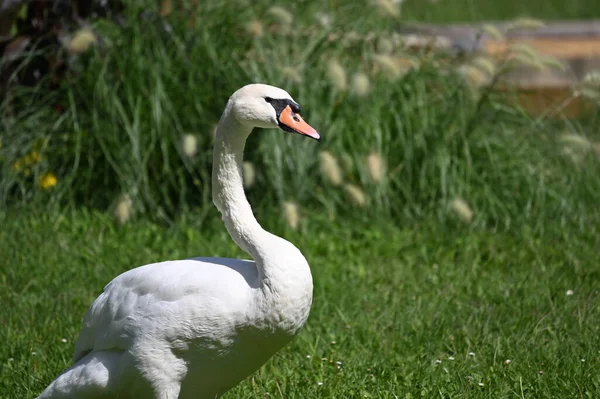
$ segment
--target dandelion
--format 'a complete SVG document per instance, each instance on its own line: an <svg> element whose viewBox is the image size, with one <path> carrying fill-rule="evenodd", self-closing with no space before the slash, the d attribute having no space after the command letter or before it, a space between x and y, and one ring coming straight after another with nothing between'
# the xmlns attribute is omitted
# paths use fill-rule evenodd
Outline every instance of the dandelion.
<svg viewBox="0 0 600 399"><path fill-rule="evenodd" d="M259 38L263 36L264 34L264 29L263 24L258 20L256 19L251 21L246 24L246 31L250 34L255 38Z"/></svg>
<svg viewBox="0 0 600 399"><path fill-rule="evenodd" d="M90 46L96 42L96 37L93 31L86 28L84 28L77 31L74 35L69 42L67 46L68 51L74 54L80 54L86 51Z"/></svg>
<svg viewBox="0 0 600 399"><path fill-rule="evenodd" d="M23 159L23 163L24 161L25 165L31 165L39 162L40 160L41 162L41 156L38 151L34 151L29 154L27 154Z"/></svg>
<svg viewBox="0 0 600 399"><path fill-rule="evenodd" d="M503 34L496 26L488 24L484 24L482 27L482 32L486 34L492 38L493 40L497 40L499 41L504 40L504 36Z"/></svg>
<svg viewBox="0 0 600 399"><path fill-rule="evenodd" d="M280 25L285 26L290 26L293 22L293 14L283 7L279 6L273 6L266 12L270 15L275 18Z"/></svg>
<svg viewBox="0 0 600 399"><path fill-rule="evenodd" d="M191 158L197 154L198 141L196 136L192 134L184 134L181 139L181 151L186 157Z"/></svg>
<svg viewBox="0 0 600 399"><path fill-rule="evenodd" d="M306 358L310 359L311 357L311 355L306 355Z"/></svg>
<svg viewBox="0 0 600 399"><path fill-rule="evenodd" d="M66 338L62 338L61 341L63 343L67 343L67 339Z"/></svg>
<svg viewBox="0 0 600 399"><path fill-rule="evenodd" d="M479 387L484 387L484 383L480 382L478 384Z"/></svg>
<svg viewBox="0 0 600 399"><path fill-rule="evenodd" d="M570 289L566 291L566 296L570 296L574 295L574 291Z"/></svg>
<svg viewBox="0 0 600 399"><path fill-rule="evenodd" d="M114 216L115 220L118 225L123 225L130 219L132 211L132 201L128 194L121 194L118 199L114 211Z"/></svg>
<svg viewBox="0 0 600 399"><path fill-rule="evenodd" d="M317 385L322 386L323 384L323 382L319 382L321 381L317 382Z"/></svg>
<svg viewBox="0 0 600 399"><path fill-rule="evenodd" d="M509 365L513 362L509 359L506 359L504 363L506 364L504 365Z"/></svg>
<svg viewBox="0 0 600 399"><path fill-rule="evenodd" d="M368 94L370 90L370 82L368 76L362 72L358 72L353 75L352 80L352 93L359 97L362 97Z"/></svg>
<svg viewBox="0 0 600 399"><path fill-rule="evenodd" d="M337 160L329 151L321 151L319 155L321 172L333 186L339 186L342 182L343 178L342 173Z"/></svg>
<svg viewBox="0 0 600 399"><path fill-rule="evenodd" d="M367 157L367 164L369 175L372 181L378 184L382 180L383 174L383 161L381 156L376 152L371 152Z"/></svg>
<svg viewBox="0 0 600 399"><path fill-rule="evenodd" d="M56 176L51 172L48 172L41 177L39 181L39 186L43 189L49 189L55 186L56 186L58 181Z"/></svg>
<svg viewBox="0 0 600 399"><path fill-rule="evenodd" d="M546 26L546 25L543 21L535 19L529 18L520 18L515 20L509 25L509 29L538 29Z"/></svg>
<svg viewBox="0 0 600 399"><path fill-rule="evenodd" d="M475 354L474 352L469 352L468 355L472 357L476 355Z"/></svg>
<svg viewBox="0 0 600 399"><path fill-rule="evenodd" d="M12 169L17 172L20 172L22 169L22 161L20 160L16 160L12 165Z"/></svg>
<svg viewBox="0 0 600 399"><path fill-rule="evenodd" d="M398 17L400 14L400 9L401 1L387 0L375 0L375 6L378 7L379 11L384 15L392 17Z"/></svg>
<svg viewBox="0 0 600 399"><path fill-rule="evenodd" d="M336 364L339 366L343 365L342 364L342 362L340 361L336 361Z"/></svg>
<svg viewBox="0 0 600 399"><path fill-rule="evenodd" d="M451 208L463 222L467 223L467 224L471 222L473 217L473 211L464 199L456 197L451 203ZM469 356L474 356L474 352L469 352Z"/></svg>
<svg viewBox="0 0 600 399"><path fill-rule="evenodd" d="M32 352L31 353L32 356L36 356L38 354L34 351Z"/></svg>
<svg viewBox="0 0 600 399"><path fill-rule="evenodd" d="M296 83L301 83L302 81L302 77L300 72L298 68L286 66L287 67L282 68L282 74L293 82Z"/></svg>
<svg viewBox="0 0 600 399"><path fill-rule="evenodd" d="M443 362L439 359L436 359L434 363L436 364L440 364Z"/></svg>
<svg viewBox="0 0 600 399"><path fill-rule="evenodd" d="M332 59L328 61L328 66L327 73L329 78L334 87L341 91L345 91L347 87L347 78L346 73L343 67L337 59Z"/></svg>
<svg viewBox="0 0 600 399"><path fill-rule="evenodd" d="M582 358L579 360L583 363L586 361L584 360L586 359Z"/></svg>
<svg viewBox="0 0 600 399"><path fill-rule="evenodd" d="M448 359L452 361L456 360L455 359L453 356L449 356Z"/></svg>
<svg viewBox="0 0 600 399"><path fill-rule="evenodd" d="M351 184L345 184L344 189L352 203L357 206L362 207L366 204L366 197L364 193L358 186Z"/></svg>
<svg viewBox="0 0 600 399"><path fill-rule="evenodd" d="M332 346L333 345L337 344L336 343L335 339L334 341L331 341Z"/></svg>
<svg viewBox="0 0 600 399"><path fill-rule="evenodd" d="M284 215L286 220L288 224L293 230L297 229L299 222L299 214L298 207L295 203L291 202L284 202L283 205Z"/></svg>
<svg viewBox="0 0 600 399"><path fill-rule="evenodd" d="M255 170L254 166L251 162L245 161L243 164L243 184L246 189L250 188L254 185L255 179Z"/></svg>

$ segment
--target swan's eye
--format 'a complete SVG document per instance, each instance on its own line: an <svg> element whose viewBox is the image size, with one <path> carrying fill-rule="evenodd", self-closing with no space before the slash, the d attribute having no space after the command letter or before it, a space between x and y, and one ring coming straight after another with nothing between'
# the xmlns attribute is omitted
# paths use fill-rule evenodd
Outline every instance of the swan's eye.
<svg viewBox="0 0 600 399"><path fill-rule="evenodd" d="M266 102L270 103L274 100L270 97L266 97L264 98Z"/></svg>

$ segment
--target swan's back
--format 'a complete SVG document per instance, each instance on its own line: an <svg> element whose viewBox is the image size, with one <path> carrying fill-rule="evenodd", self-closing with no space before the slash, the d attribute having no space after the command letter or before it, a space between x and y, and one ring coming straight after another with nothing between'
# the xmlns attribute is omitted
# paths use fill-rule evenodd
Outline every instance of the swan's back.
<svg viewBox="0 0 600 399"><path fill-rule="evenodd" d="M216 323L234 323L237 317L243 317L243 313L252 302L250 296L257 285L257 270L254 262L236 259L210 258L196 258L187 260L161 262L142 266L119 275L106 286L103 292L90 307L84 319L83 327L75 347L74 360L77 361L91 351L114 349L126 350L137 336L142 333L146 335L153 331L163 337L168 337L171 333L178 335L182 333L181 329L194 330L195 335L203 333L197 329L202 328L208 331Z"/></svg>

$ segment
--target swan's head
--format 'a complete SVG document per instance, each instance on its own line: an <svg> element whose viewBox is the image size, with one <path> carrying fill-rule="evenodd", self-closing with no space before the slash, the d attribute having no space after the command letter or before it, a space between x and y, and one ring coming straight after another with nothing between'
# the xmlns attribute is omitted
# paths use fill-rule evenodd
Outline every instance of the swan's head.
<svg viewBox="0 0 600 399"><path fill-rule="evenodd" d="M279 128L287 132L293 132L310 137L320 141L320 136L318 132L304 121L300 114L300 105L294 101L286 91L276 87L263 84L249 84L236 91L229 99L229 106L230 110L237 121L247 126L265 128Z"/></svg>

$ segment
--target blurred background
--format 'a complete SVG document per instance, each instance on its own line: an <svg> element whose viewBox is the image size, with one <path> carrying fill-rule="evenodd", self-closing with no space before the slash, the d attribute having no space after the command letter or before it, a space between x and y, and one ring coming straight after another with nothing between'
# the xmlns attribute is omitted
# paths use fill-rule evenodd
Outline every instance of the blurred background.
<svg viewBox="0 0 600 399"><path fill-rule="evenodd" d="M183 0L131 1L1 0L0 5L0 224L0 293L4 328L0 333L1 397L31 397L66 366L85 310L107 282L124 270L153 261L204 255L245 256L230 242L211 201L210 182L213 133L228 98L236 89L252 81L285 88L303 108L303 116L324 137L320 143L275 131L257 131L248 140L243 185L260 223L297 244L312 265L315 282L315 303L309 324L296 342L230 396L333 397L510 397L592 397L600 389L598 352L593 346L600 324L597 253L600 248L600 5L597 0L521 0L209 1Z"/></svg>

